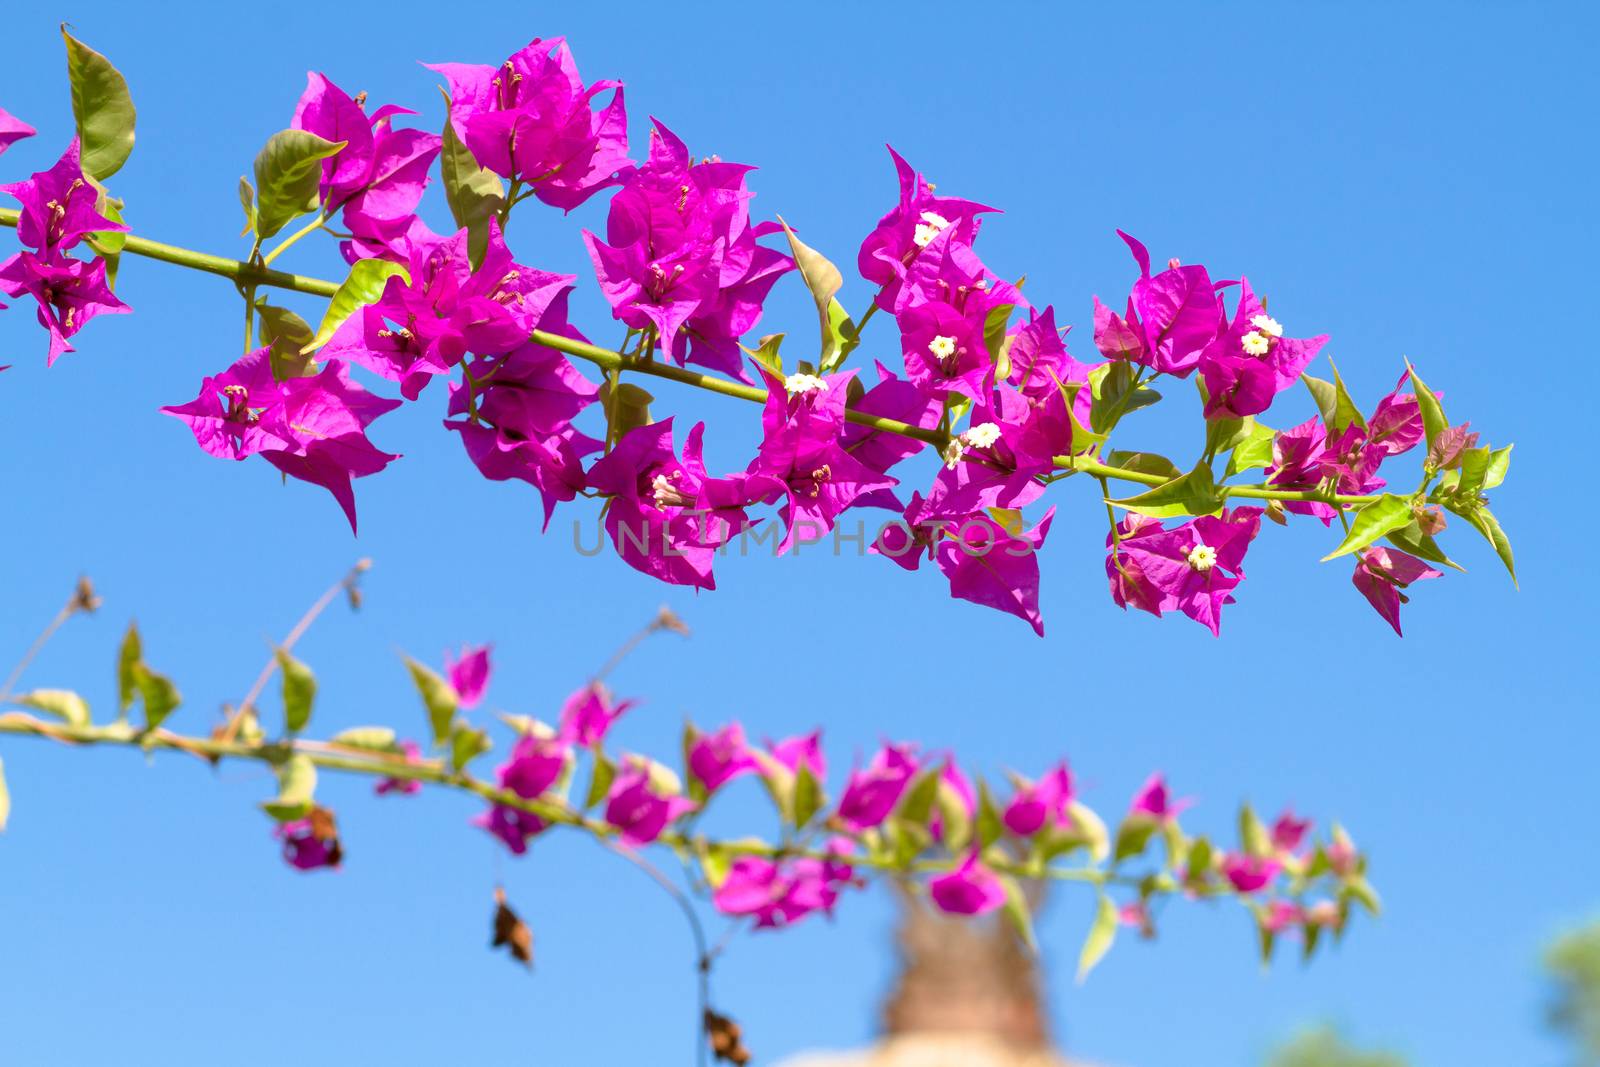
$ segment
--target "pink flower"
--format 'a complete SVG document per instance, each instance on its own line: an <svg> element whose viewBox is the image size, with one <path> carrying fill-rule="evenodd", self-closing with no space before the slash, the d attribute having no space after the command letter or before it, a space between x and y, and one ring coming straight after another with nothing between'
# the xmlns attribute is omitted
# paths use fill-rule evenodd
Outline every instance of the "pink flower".
<svg viewBox="0 0 1600 1067"><path fill-rule="evenodd" d="M100 193L81 169L79 141L75 136L64 154L48 171L34 173L28 180L0 186L0 191L18 200L22 207L17 225L18 241L37 252L41 260L56 261L60 254L75 246L85 237L96 232L126 232L129 227L111 221L97 210Z"/></svg>
<svg viewBox="0 0 1600 1067"><path fill-rule="evenodd" d="M1276 899L1271 902L1261 920L1263 928L1271 933L1279 933L1287 929L1299 926L1306 918L1306 914L1299 905L1290 900Z"/></svg>
<svg viewBox="0 0 1600 1067"><path fill-rule="evenodd" d="M1269 885L1282 869L1282 862L1274 858L1234 853L1228 853L1222 858L1221 871L1237 892L1245 894L1255 893Z"/></svg>
<svg viewBox="0 0 1600 1067"><path fill-rule="evenodd" d="M336 498L355 532L356 518L352 479L378 473L399 456L382 452L366 437L366 427L379 416L400 406L400 401L375 396L350 380L346 365L331 359L318 374L276 381L267 347L246 354L228 369L203 381L199 396L192 402L160 409L186 423L203 450L216 457L241 460L258 453L285 474L324 487Z"/></svg>
<svg viewBox="0 0 1600 1067"><path fill-rule="evenodd" d="M333 814L326 809L314 807L308 816L276 825L273 835L282 842L284 860L298 870L307 871L323 868L338 868L342 861L342 847L337 835Z"/></svg>
<svg viewBox="0 0 1600 1067"><path fill-rule="evenodd" d="M1199 366L1208 397L1204 412L1206 419L1226 417L1242 418L1266 411L1277 394L1293 385L1328 340L1327 334L1304 340L1284 336L1284 326L1266 313L1266 305L1257 298L1246 279L1241 279L1241 292L1233 322L1202 351Z"/></svg>
<svg viewBox="0 0 1600 1067"><path fill-rule="evenodd" d="M554 785L565 769L567 757L566 743L563 739L523 735L517 742L508 761L496 769L499 787L525 799L537 799ZM473 822L501 839L512 852L519 855L525 852L530 839L547 828L547 822L537 815L508 805L496 804L489 811L475 818Z"/></svg>
<svg viewBox="0 0 1600 1067"><path fill-rule="evenodd" d="M734 722L712 733L698 736L689 747L687 762L689 773L704 786L708 793L714 792L729 781L739 776L756 771L758 765L746 742L742 725Z"/></svg>
<svg viewBox="0 0 1600 1067"><path fill-rule="evenodd" d="M1006 890L998 877L980 863L978 850L974 849L957 868L930 881L928 887L933 903L944 913L973 916L985 914L1004 906L1007 897Z"/></svg>
<svg viewBox="0 0 1600 1067"><path fill-rule="evenodd" d="M1274 849L1284 853L1292 853L1299 849L1312 824L1310 820L1297 819L1291 810L1284 810L1271 827L1271 838Z"/></svg>
<svg viewBox="0 0 1600 1067"><path fill-rule="evenodd" d="M444 662L448 679L458 695L461 708L468 709L476 707L484 696L491 672L490 654L493 645L486 645L474 648L464 645L458 656L446 653Z"/></svg>
<svg viewBox="0 0 1600 1067"><path fill-rule="evenodd" d="M1005 827L1020 837L1029 837L1046 827L1065 829L1072 823L1068 808L1073 800L1073 783L1065 761L1034 783L1020 784L1002 816Z"/></svg>
<svg viewBox="0 0 1600 1067"><path fill-rule="evenodd" d="M769 752L774 760L791 772L796 772L804 765L819 782L826 780L826 761L821 746L821 730L816 730L809 734L767 743Z"/></svg>
<svg viewBox="0 0 1600 1067"><path fill-rule="evenodd" d="M0 154L19 140L35 135L36 129L0 108Z"/></svg>
<svg viewBox="0 0 1600 1067"><path fill-rule="evenodd" d="M969 247L976 238L980 222L978 215L998 210L965 200L934 195L933 187L889 146L899 182L899 203L881 218L874 229L863 241L858 256L858 268L863 278L881 287L877 301L884 310L895 310L909 268L942 233L951 231L951 239Z"/></svg>
<svg viewBox="0 0 1600 1067"><path fill-rule="evenodd" d="M1130 814L1147 816L1161 823L1171 823L1184 810L1193 805L1191 799L1172 800L1164 778L1159 772L1150 776L1135 795L1130 807Z"/></svg>
<svg viewBox="0 0 1600 1067"><path fill-rule="evenodd" d="M864 771L851 772L839 802L837 814L841 822L853 832L880 826L894 810L920 767L913 746L885 744Z"/></svg>
<svg viewBox="0 0 1600 1067"><path fill-rule="evenodd" d="M774 861L763 857L743 856L734 860L727 876L713 894L713 904L722 914L754 917L757 928L774 928L789 925L814 912L831 913L841 888L851 882L854 872L845 859L854 846L847 838L833 838L826 847L824 859L802 858Z"/></svg>
<svg viewBox="0 0 1600 1067"><path fill-rule="evenodd" d="M1243 580L1242 561L1249 545L1259 531L1262 508L1241 507L1225 510L1221 517L1206 515L1169 530L1157 523L1132 514L1120 521L1116 535L1107 535L1108 554L1106 568L1114 600L1125 609L1129 604L1157 615L1175 608L1219 635L1221 607L1233 601L1232 592Z"/></svg>
<svg viewBox="0 0 1600 1067"><path fill-rule="evenodd" d="M664 794L652 782L648 767L635 761L619 774L610 789L605 810L605 821L618 830L621 841L626 845L638 847L655 841L670 823L696 808L695 804L684 797Z"/></svg>
<svg viewBox="0 0 1600 1067"><path fill-rule="evenodd" d="M1126 318L1119 317L1095 300L1095 342L1107 359L1128 359L1163 373L1185 378L1199 363L1202 352L1213 342L1225 323L1225 309L1204 266L1178 266L1175 259L1169 269L1151 276L1149 253L1143 244L1119 230L1118 235L1128 244L1142 272L1128 300Z"/></svg>
<svg viewBox="0 0 1600 1067"><path fill-rule="evenodd" d="M630 700L615 702L609 689L601 683L592 683L575 692L565 701L561 710L558 734L572 743L584 746L593 746L601 743L614 722L637 702Z"/></svg>
<svg viewBox="0 0 1600 1067"><path fill-rule="evenodd" d="M1442 572L1428 566L1425 562L1397 549L1371 546L1359 555L1351 581L1384 620L1389 623L1397 635L1401 635L1400 608L1409 599L1401 590L1418 580L1441 577Z"/></svg>
<svg viewBox="0 0 1600 1067"><path fill-rule="evenodd" d="M450 63L428 66L443 75L450 85L450 117L459 136L478 162L504 178L519 178L542 202L570 211L604 188L617 184L632 167L627 158L627 122L621 82L599 81L586 88L563 37L533 41L498 66ZM603 110L594 110L596 96L614 88L614 96Z"/></svg>

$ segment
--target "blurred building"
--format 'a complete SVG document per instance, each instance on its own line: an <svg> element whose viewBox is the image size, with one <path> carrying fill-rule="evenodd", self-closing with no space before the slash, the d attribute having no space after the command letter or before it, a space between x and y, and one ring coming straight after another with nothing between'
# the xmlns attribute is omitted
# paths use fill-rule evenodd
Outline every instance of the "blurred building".
<svg viewBox="0 0 1600 1067"><path fill-rule="evenodd" d="M902 921L895 940L900 962L897 980L883 1007L883 1038L867 1049L843 1052L809 1052L783 1062L779 1067L1075 1067L1055 1051L1041 994L1040 976L1033 957L997 914L980 919L953 919L940 915L920 901L902 895Z"/></svg>

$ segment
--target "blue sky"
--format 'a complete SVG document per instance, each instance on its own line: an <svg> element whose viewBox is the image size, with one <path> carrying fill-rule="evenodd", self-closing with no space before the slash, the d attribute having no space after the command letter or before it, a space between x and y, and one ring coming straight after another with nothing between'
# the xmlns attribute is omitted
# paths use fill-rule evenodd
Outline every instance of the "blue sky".
<svg viewBox="0 0 1600 1067"><path fill-rule="evenodd" d="M137 314L97 321L50 373L30 313L0 314L0 481L6 490L0 659L19 653L83 571L107 598L100 616L74 622L38 661L32 684L75 687L107 710L115 640L136 614L152 663L176 676L188 700L176 724L203 731L249 685L272 639L359 555L375 559L364 612L331 611L301 648L321 680L320 729L383 721L423 729L396 649L430 659L460 640L497 642L496 707L543 716L664 600L696 630L649 644L615 678L646 704L625 723L627 745L670 753L681 721L742 717L759 736L824 726L838 763L887 735L954 747L991 772L1068 754L1093 805L1114 813L1153 768L1202 801L1191 826L1223 832L1239 799L1341 819L1369 851L1388 912L1313 966L1257 967L1248 921L1232 908L1174 907L1158 944L1123 943L1081 989L1069 977L1091 901L1062 892L1042 921L1054 1019L1074 1055L1129 1067L1248 1065L1301 1024L1327 1018L1427 1064L1557 1062L1561 1051L1541 1034L1540 944L1595 908L1600 856L1592 844L1595 544L1572 487L1591 438L1593 202L1594 10L1587 5L1259 5L1034 6L696 5L326 6L294 19L268 7L167 3L160 20L81 0L9 12L0 104L42 130L0 160L6 181L53 162L70 133L59 17L120 64L140 109L138 150L114 184L138 233L219 253L242 254L235 184L268 134L287 125L308 68L440 120L435 81L415 60L496 62L534 36L569 35L586 77L625 79L635 138L659 115L699 153L757 164L758 213L781 212L842 266L895 193L887 140L948 191L1005 208L979 244L986 261L1078 326L1072 349L1087 357L1091 294L1123 295L1134 271L1114 227L1227 278L1246 271L1289 327L1332 334L1329 351L1368 408L1413 358L1456 418L1517 449L1509 483L1493 499L1519 553L1520 593L1470 531L1451 529L1449 548L1472 571L1417 588L1400 642L1358 597L1319 526L1265 530L1219 641L1184 619L1123 615L1107 599L1101 567L1103 516L1089 484L1063 483L1044 565L1045 641L1014 619L947 600L942 582L867 558L731 559L719 565L720 591L696 597L570 549L571 507L541 537L533 492L480 480L439 421L442 391L382 420L374 436L406 459L359 485L360 541L322 491L205 456L159 406L192 398L200 377L234 359L240 315L228 283L129 260L119 288ZM54 1065L303 1062L683 1063L692 1006L688 943L670 900L586 840L551 838L514 863L464 823L475 808L455 797L373 801L361 782L327 782L350 852L342 874L303 878L281 866L255 803L272 788L264 770L3 740L13 824L0 843L0 1015L9 1062ZM740 941L718 970L718 998L762 1056L866 1041L889 973L889 896L874 890L843 905L837 921ZM526 206L511 234L522 261L580 274L577 321L603 342L617 335L590 279L577 230L604 220L598 201L568 219ZM741 465L760 432L755 409L661 383L658 409L712 419L712 466ZM537 931L539 968L531 979L485 951L491 887L498 877ZM1189 454L1188 410L1130 420L1125 442ZM806 336L814 319L798 283L782 283L761 328ZM305 273L338 274L332 246L307 242L284 260ZM875 323L866 354L893 347L889 323ZM1298 394L1279 426L1311 413Z"/></svg>

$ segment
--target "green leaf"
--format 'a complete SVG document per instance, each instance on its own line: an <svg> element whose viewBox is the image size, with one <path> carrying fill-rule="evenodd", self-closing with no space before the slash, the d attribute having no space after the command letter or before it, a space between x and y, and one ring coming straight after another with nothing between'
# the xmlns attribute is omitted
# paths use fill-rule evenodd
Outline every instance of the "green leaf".
<svg viewBox="0 0 1600 1067"><path fill-rule="evenodd" d="M1275 432L1272 428L1256 423L1252 418L1245 437L1232 446L1224 477L1230 477L1248 470L1267 467L1272 463Z"/></svg>
<svg viewBox="0 0 1600 1067"><path fill-rule="evenodd" d="M793 809L792 816L793 824L797 829L805 827L823 806L825 799L822 788L809 766L802 761L795 770L792 805Z"/></svg>
<svg viewBox="0 0 1600 1067"><path fill-rule="evenodd" d="M1448 558L1439 547L1432 536L1421 533L1420 526L1414 521L1407 525L1386 535L1387 539L1397 547L1421 559L1453 568L1464 573L1466 569Z"/></svg>
<svg viewBox="0 0 1600 1067"><path fill-rule="evenodd" d="M492 749L492 743L488 735L484 730L457 723L451 735L451 756L453 769L459 772L464 770L472 760Z"/></svg>
<svg viewBox="0 0 1600 1067"><path fill-rule="evenodd" d="M431 669L409 657L405 657L406 666L427 710L435 744L443 745L450 736L452 723L460 702L459 696L451 684Z"/></svg>
<svg viewBox="0 0 1600 1067"><path fill-rule="evenodd" d="M270 349L269 356L275 380L280 382L317 373L317 363L301 353L314 334L310 327L296 312L270 305L263 300L256 305L260 323L260 343Z"/></svg>
<svg viewBox="0 0 1600 1067"><path fill-rule="evenodd" d="M703 877L709 888L714 891L720 888L729 875L734 857L728 849L712 844L700 850L698 857Z"/></svg>
<svg viewBox="0 0 1600 1067"><path fill-rule="evenodd" d="M1242 804L1239 813L1239 838L1241 847L1246 854L1253 856L1270 856L1273 851L1270 834L1250 804Z"/></svg>
<svg viewBox="0 0 1600 1067"><path fill-rule="evenodd" d="M926 827L931 818L941 776L941 768L935 767L922 772L911 782L895 814L898 820L920 827Z"/></svg>
<svg viewBox="0 0 1600 1067"><path fill-rule="evenodd" d="M279 647L274 653L282 676L282 696L285 713L285 729L288 734L295 734L301 731L309 722L316 693L316 682L312 671L302 662Z"/></svg>
<svg viewBox="0 0 1600 1067"><path fill-rule="evenodd" d="M389 278L399 276L408 285L410 280L408 272L404 266L387 260L371 258L360 260L353 264L347 277L332 298L316 333L301 349L301 354L306 354L326 344L346 321L361 308L376 303L382 296Z"/></svg>
<svg viewBox="0 0 1600 1067"><path fill-rule="evenodd" d="M114 263L118 258L125 246L127 235L124 231L98 231L87 235L87 241L96 253L108 262L108 275L112 272ZM114 223L120 223L124 221L121 211L122 202L113 198L101 186L95 209L104 217Z"/></svg>
<svg viewBox="0 0 1600 1067"><path fill-rule="evenodd" d="M984 341L992 363L995 368L996 381L1008 381L1010 374L1009 352L1011 340L1007 332L1009 320L1015 309L1015 304L1001 304L991 309L985 319L984 330Z"/></svg>
<svg viewBox="0 0 1600 1067"><path fill-rule="evenodd" d="M1134 813L1127 816L1118 828L1112 862L1118 863L1143 853L1152 837L1160 827L1159 822L1151 816L1141 813Z"/></svg>
<svg viewBox="0 0 1600 1067"><path fill-rule="evenodd" d="M286 129L271 136L256 158L254 166L255 182L258 189L256 230L259 237L265 239L277 234L289 221L316 208L322 160L335 155L345 147L345 142L330 142L304 130Z"/></svg>
<svg viewBox="0 0 1600 1067"><path fill-rule="evenodd" d="M973 819L968 810L965 800L950 783L941 776L936 793L935 804L940 817L941 841L945 848L954 853L964 850L970 841L973 830Z"/></svg>
<svg viewBox="0 0 1600 1067"><path fill-rule="evenodd" d="M1513 446L1508 445L1490 453L1488 465L1484 473L1482 488L1486 490L1495 488L1502 484L1507 474Z"/></svg>
<svg viewBox="0 0 1600 1067"><path fill-rule="evenodd" d="M823 348L819 372L826 374L833 372L843 365L849 354L860 343L857 328L841 303L835 297L828 304L828 331L823 340Z"/></svg>
<svg viewBox="0 0 1600 1067"><path fill-rule="evenodd" d="M80 141L81 164L86 176L103 181L118 171L128 159L134 145L136 113L125 79L106 57L88 47L67 33L64 24L61 31L66 46L73 112Z"/></svg>
<svg viewBox="0 0 1600 1067"><path fill-rule="evenodd" d="M628 382L617 383L613 391L613 382L608 381L600 387L599 398L607 417L608 431L612 441L618 440L630 430L650 424L652 420L649 406L654 398L652 394L640 387Z"/></svg>
<svg viewBox="0 0 1600 1067"><path fill-rule="evenodd" d="M181 696L171 680L140 662L135 672L136 684L144 707L147 730L155 730L181 704Z"/></svg>
<svg viewBox="0 0 1600 1067"><path fill-rule="evenodd" d="M813 297L819 316L821 344L819 363L824 372L833 369L842 359L847 339L854 336L853 325L841 307L835 313L836 295L842 286L842 275L838 268L824 256L801 241L780 216L778 220L783 227L802 280Z"/></svg>
<svg viewBox="0 0 1600 1067"><path fill-rule="evenodd" d="M1033 954L1037 954L1038 946L1033 927L1032 916L1023 888L1015 877L1008 874L996 875L1005 891L1006 899L1001 913L1011 926L1024 946Z"/></svg>
<svg viewBox="0 0 1600 1067"><path fill-rule="evenodd" d="M1465 519L1492 545L1511 578L1515 587L1517 582L1511 545L1509 539L1494 516L1486 506L1458 507L1447 503L1446 507L1456 514Z"/></svg>
<svg viewBox="0 0 1600 1067"><path fill-rule="evenodd" d="M1341 434L1353 423L1365 430L1366 424L1365 419L1350 397L1335 366L1333 383L1305 374L1301 376L1315 400L1324 423L1328 429L1330 438Z"/></svg>
<svg viewBox="0 0 1600 1067"><path fill-rule="evenodd" d="M1460 467L1456 484L1456 494L1463 499L1475 499L1480 496L1484 483L1490 461L1490 450L1484 445L1463 450L1459 458Z"/></svg>
<svg viewBox="0 0 1600 1067"><path fill-rule="evenodd" d="M255 188L246 177L240 176L238 190L239 199L245 216L245 224L240 234L241 237L252 235L256 227L256 208L255 204L256 194Z"/></svg>
<svg viewBox="0 0 1600 1067"><path fill-rule="evenodd" d="M69 690L51 689L37 689L30 692L19 694L11 698L14 703L41 711L56 717L73 726L87 726L91 720L89 705L78 693Z"/></svg>
<svg viewBox="0 0 1600 1067"><path fill-rule="evenodd" d="M1107 434L1122 416L1158 402L1161 398L1160 393L1142 384L1130 395L1136 375L1133 366L1126 361L1118 360L1098 367L1089 373L1089 385L1092 391L1090 418L1090 429L1097 433Z"/></svg>
<svg viewBox="0 0 1600 1067"><path fill-rule="evenodd" d="M759 341L756 349L745 349L745 351L775 374L780 376L784 374L782 357L780 351L785 334L779 333L762 337Z"/></svg>
<svg viewBox="0 0 1600 1067"><path fill-rule="evenodd" d="M591 808L605 800L617 773L616 765L602 752L596 749L593 754L593 765L589 788L584 805L585 809Z"/></svg>
<svg viewBox="0 0 1600 1067"><path fill-rule="evenodd" d="M4 831L8 823L11 807L11 800L4 772L3 761L0 761L0 832Z"/></svg>
<svg viewBox="0 0 1600 1067"><path fill-rule="evenodd" d="M977 786L978 798L975 828L979 849L986 849L1004 834L1004 825L1001 811L986 782L980 779Z"/></svg>
<svg viewBox="0 0 1600 1067"><path fill-rule="evenodd" d="M505 202L505 191L499 176L478 164L471 152L459 138L449 117L450 98L444 93L447 109L440 156L441 177L447 202L457 228L466 228L469 233L469 254L474 267L481 264L486 248L489 221L501 211Z"/></svg>
<svg viewBox="0 0 1600 1067"><path fill-rule="evenodd" d="M1115 904L1107 894L1101 893L1098 898L1095 915L1079 955L1077 978L1080 985L1096 965L1102 960L1113 944L1118 924L1118 911Z"/></svg>
<svg viewBox="0 0 1600 1067"><path fill-rule="evenodd" d="M1349 532L1337 548L1320 561L1325 562L1365 548L1381 538L1414 522L1411 498L1384 493L1376 500L1362 507L1351 524Z"/></svg>
<svg viewBox="0 0 1600 1067"><path fill-rule="evenodd" d="M1372 916L1378 916L1381 911L1381 903L1377 893L1365 877L1358 876L1347 881L1341 888L1341 897L1347 897L1356 901Z"/></svg>
<svg viewBox="0 0 1600 1067"><path fill-rule="evenodd" d="M297 753L288 758L278 769L279 783L279 793L277 797L261 804L263 810L279 822L288 822L305 817L311 810L317 782L317 768L305 754Z"/></svg>
<svg viewBox="0 0 1600 1067"><path fill-rule="evenodd" d="M1122 451L1114 450L1103 461L1108 465L1132 472L1163 477L1169 479L1179 478L1183 472L1167 457L1155 453Z"/></svg>
<svg viewBox="0 0 1600 1067"><path fill-rule="evenodd" d="M376 726L350 728L339 732L330 739L332 743L361 750L387 753L399 751L396 733L392 728Z"/></svg>
<svg viewBox="0 0 1600 1067"><path fill-rule="evenodd" d="M1439 436L1448 428L1448 423L1437 396L1419 377L1408 359L1406 365L1419 407L1424 426L1426 442L1430 449Z"/></svg>
<svg viewBox="0 0 1600 1067"><path fill-rule="evenodd" d="M1097 863L1104 862L1111 853L1110 839L1107 827L1098 814L1077 800L1072 800L1067 809L1075 834L1081 838L1089 849L1091 857Z"/></svg>
<svg viewBox="0 0 1600 1067"><path fill-rule="evenodd" d="M1111 500L1112 504L1142 515L1161 518L1183 515L1201 515L1212 514L1223 508L1224 496L1215 483L1210 465L1201 460L1189 473L1133 497Z"/></svg>
<svg viewBox="0 0 1600 1067"><path fill-rule="evenodd" d="M137 694L137 667L142 661L142 644L136 624L131 621L119 648L117 664L117 684L119 703L119 718L125 718Z"/></svg>

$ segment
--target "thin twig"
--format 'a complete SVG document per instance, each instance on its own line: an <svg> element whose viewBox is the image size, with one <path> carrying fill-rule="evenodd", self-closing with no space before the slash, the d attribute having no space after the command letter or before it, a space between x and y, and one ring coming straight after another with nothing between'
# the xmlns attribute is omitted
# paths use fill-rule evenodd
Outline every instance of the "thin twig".
<svg viewBox="0 0 1600 1067"><path fill-rule="evenodd" d="M354 607L356 586L360 577L371 565L370 559L362 558L337 582L326 590L301 618L262 668L248 693L231 715L220 737L225 744L233 742L245 714L254 711L255 703L278 666L278 652L289 652L321 614L342 591L350 595Z"/></svg>

